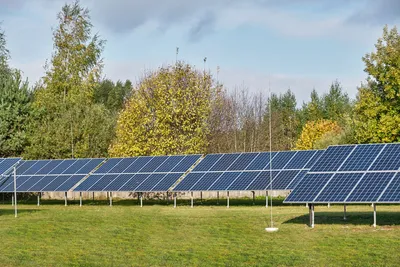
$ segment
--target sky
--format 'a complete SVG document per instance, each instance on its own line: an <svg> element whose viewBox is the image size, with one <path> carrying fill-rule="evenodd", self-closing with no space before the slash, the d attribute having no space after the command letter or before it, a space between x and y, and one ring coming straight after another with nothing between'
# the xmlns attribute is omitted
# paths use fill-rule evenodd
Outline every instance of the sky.
<svg viewBox="0 0 400 267"><path fill-rule="evenodd" d="M80 0L81 5L89 8L95 33L99 34L106 42L104 53L104 76L113 80L124 80L129 79L136 82L142 77L145 71L176 62L176 47L179 47L178 59L183 60L202 69L204 65L203 58L208 58L205 66L229 89L247 87L252 92L268 93L268 88L275 93L280 93L290 89L295 93L299 103L308 100L310 93L314 88L321 94L327 92L331 83L337 79L352 98L357 94L357 87L367 77L362 59L365 54L374 51L374 44L381 35L384 25L394 26L400 22L400 0L334 0L204 0L200 1L188 0L113 0ZM43 76L45 61L50 59L53 50L52 31L57 25L57 14L65 3L73 3L69 1L49 0L0 0L0 14L1 28L5 31L8 47L11 53L11 65L22 70L32 84Z"/></svg>

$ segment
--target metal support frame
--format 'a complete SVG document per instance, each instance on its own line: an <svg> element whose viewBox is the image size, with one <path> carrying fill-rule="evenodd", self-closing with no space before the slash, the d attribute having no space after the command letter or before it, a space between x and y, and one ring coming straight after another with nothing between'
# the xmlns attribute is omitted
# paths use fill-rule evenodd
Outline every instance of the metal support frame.
<svg viewBox="0 0 400 267"><path fill-rule="evenodd" d="M12 195L11 199L11 203L13 207L14 205L14 195Z"/></svg>
<svg viewBox="0 0 400 267"><path fill-rule="evenodd" d="M305 205L305 207L307 207L308 209L309 206L307 202Z"/></svg>
<svg viewBox="0 0 400 267"><path fill-rule="evenodd" d="M310 222L309 223L311 228L314 228L315 224L314 223L314 206L315 205L311 204L309 206L309 218Z"/></svg>
<svg viewBox="0 0 400 267"><path fill-rule="evenodd" d="M374 210L373 217L374 220L373 227L377 228L376 227L377 223L375 222L377 222L376 217L376 203L374 203L373 206Z"/></svg>
<svg viewBox="0 0 400 267"><path fill-rule="evenodd" d="M268 195L269 195L267 190L266 193L266 208L268 208Z"/></svg>
<svg viewBox="0 0 400 267"><path fill-rule="evenodd" d="M200 199L202 203L203 200L203 194L201 190L200 195Z"/></svg>
<svg viewBox="0 0 400 267"><path fill-rule="evenodd" d="M39 192L37 196L37 206L40 206L40 204L41 192Z"/></svg>
<svg viewBox="0 0 400 267"><path fill-rule="evenodd" d="M65 198L64 196L65 200L65 206L67 206L67 192L65 192Z"/></svg>
<svg viewBox="0 0 400 267"><path fill-rule="evenodd" d="M112 193L112 192L109 192L109 196L110 206L111 208L113 204Z"/></svg>
<svg viewBox="0 0 400 267"><path fill-rule="evenodd" d="M231 207L230 206L230 202L229 191L227 191L227 208Z"/></svg>
<svg viewBox="0 0 400 267"><path fill-rule="evenodd" d="M253 205L255 205L255 191L252 191L253 199Z"/></svg>
<svg viewBox="0 0 400 267"><path fill-rule="evenodd" d="M344 218L342 219L347 220L346 214L347 208L346 204L344 204Z"/></svg>
<svg viewBox="0 0 400 267"><path fill-rule="evenodd" d="M219 205L219 191L217 191L217 205Z"/></svg>
<svg viewBox="0 0 400 267"><path fill-rule="evenodd" d="M169 194L170 193L166 192L167 198L167 206L169 203Z"/></svg>
<svg viewBox="0 0 400 267"><path fill-rule="evenodd" d="M143 192L139 193L140 197L140 207L143 207L143 193L141 193Z"/></svg>
<svg viewBox="0 0 400 267"><path fill-rule="evenodd" d="M194 205L193 192L191 192L191 207L192 209Z"/></svg>
<svg viewBox="0 0 400 267"><path fill-rule="evenodd" d="M178 193L174 193L174 208L176 208L177 194Z"/></svg>
<svg viewBox="0 0 400 267"><path fill-rule="evenodd" d="M328 203L327 207L330 208L330 203Z"/></svg>
<svg viewBox="0 0 400 267"><path fill-rule="evenodd" d="M95 198L95 192L92 192L92 199L94 202Z"/></svg>
<svg viewBox="0 0 400 267"><path fill-rule="evenodd" d="M80 207L82 207L82 192L80 192Z"/></svg>
<svg viewBox="0 0 400 267"><path fill-rule="evenodd" d="M17 202L17 198L16 183L16 168L15 166L13 170L14 186L14 203L15 215L15 219L18 215Z"/></svg>

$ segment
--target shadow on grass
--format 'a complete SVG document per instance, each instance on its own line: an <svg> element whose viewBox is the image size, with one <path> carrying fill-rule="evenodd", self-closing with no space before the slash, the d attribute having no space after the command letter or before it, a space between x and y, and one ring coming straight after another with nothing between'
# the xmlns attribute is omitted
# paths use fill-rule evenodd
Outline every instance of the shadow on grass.
<svg viewBox="0 0 400 267"><path fill-rule="evenodd" d="M320 212L316 211L315 214L314 221L316 225L320 224L333 225L373 225L373 211L369 212L347 212L345 221L343 216L344 216L343 212ZM383 226L394 225L400 225L400 212L381 212L377 211L377 225ZM284 222L284 224L309 224L309 214L299 216Z"/></svg>

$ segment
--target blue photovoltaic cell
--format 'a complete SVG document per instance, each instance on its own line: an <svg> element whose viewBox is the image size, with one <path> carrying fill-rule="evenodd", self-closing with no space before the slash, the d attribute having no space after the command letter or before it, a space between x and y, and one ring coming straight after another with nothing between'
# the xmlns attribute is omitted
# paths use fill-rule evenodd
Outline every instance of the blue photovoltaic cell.
<svg viewBox="0 0 400 267"><path fill-rule="evenodd" d="M370 166L384 146L385 145L379 144L376 144L372 145L358 145L351 154L349 158L348 158L340 169L340 171L367 171Z"/></svg>
<svg viewBox="0 0 400 267"><path fill-rule="evenodd" d="M260 173L259 171L250 171L248 172L242 172L236 180L229 186L228 190L231 191L244 191Z"/></svg>
<svg viewBox="0 0 400 267"><path fill-rule="evenodd" d="M135 189L135 191L140 192L147 192L151 191L152 188L163 179L166 174L161 173L156 173L152 174L141 184Z"/></svg>
<svg viewBox="0 0 400 267"><path fill-rule="evenodd" d="M65 182L67 182L65 181L71 177L68 175L61 175L59 176L58 176L51 182L42 189L41 192L52 192L56 190L59 186Z"/></svg>
<svg viewBox="0 0 400 267"><path fill-rule="evenodd" d="M75 174L80 173L78 174L83 174L80 170L87 164L89 163L90 159L77 159L74 163L63 172L63 174ZM86 173L88 173L87 171Z"/></svg>
<svg viewBox="0 0 400 267"><path fill-rule="evenodd" d="M19 163L21 164L18 164L16 172L17 172L17 175L21 175L23 174L30 168L35 164L36 164L37 161L32 161L34 160L25 161L23 160Z"/></svg>
<svg viewBox="0 0 400 267"><path fill-rule="evenodd" d="M11 180L12 181L3 188L2 187L2 192L13 192L14 190L14 181L12 178ZM24 184L30 177L31 176L22 176L16 179L17 188Z"/></svg>
<svg viewBox="0 0 400 267"><path fill-rule="evenodd" d="M242 153L236 160L228 169L228 170L232 171L241 170L239 171L245 170L248 165L257 157L259 153Z"/></svg>
<svg viewBox="0 0 400 267"><path fill-rule="evenodd" d="M125 184L119 189L119 191L126 192L130 192L135 191L136 188L142 183L146 180L146 178L150 176L150 174L136 174Z"/></svg>
<svg viewBox="0 0 400 267"><path fill-rule="evenodd" d="M379 202L392 202L390 203L396 202L400 202L400 173L397 173L393 180L392 181L384 192L382 196L380 197Z"/></svg>
<svg viewBox="0 0 400 267"><path fill-rule="evenodd" d="M126 169L132 164L136 161L137 158L123 158L115 164L115 166L109 169L110 170L106 173L123 173L125 169Z"/></svg>
<svg viewBox="0 0 400 267"><path fill-rule="evenodd" d="M183 172L183 173L187 171L200 159L201 155L187 155L184 159L177 164L177 166L172 169L172 172Z"/></svg>
<svg viewBox="0 0 400 267"><path fill-rule="evenodd" d="M26 180L25 183L24 183L17 187L17 191L20 192L27 192L29 189L30 188L42 179L45 176L32 176Z"/></svg>
<svg viewBox="0 0 400 267"><path fill-rule="evenodd" d="M303 170L304 171L300 171L300 172L292 181L286 188L286 190L294 190L299 183L305 176L308 172Z"/></svg>
<svg viewBox="0 0 400 267"><path fill-rule="evenodd" d="M354 148L355 146L353 145L351 146L333 146L329 147L316 163L314 165L311 169L310 171L313 172L318 172L337 171L343 162L350 154Z"/></svg>
<svg viewBox="0 0 400 267"><path fill-rule="evenodd" d="M279 171L272 171L270 174L270 171L262 171L253 181L246 190L250 191L257 190L266 190L266 189L270 184L271 177L273 179L278 175Z"/></svg>
<svg viewBox="0 0 400 267"><path fill-rule="evenodd" d="M56 175L57 174L61 174L74 163L75 163L76 160L74 159L67 159L69 160L64 160L58 165L55 168L48 172L48 174L52 174Z"/></svg>
<svg viewBox="0 0 400 267"><path fill-rule="evenodd" d="M272 165L272 169L283 169L285 166L296 153L296 151L282 151L284 152L279 152L272 160L271 167ZM269 169L269 166L267 166L267 167L263 169Z"/></svg>
<svg viewBox="0 0 400 267"><path fill-rule="evenodd" d="M379 156L371 167L370 170L398 170L400 167L400 144L387 144Z"/></svg>
<svg viewBox="0 0 400 267"><path fill-rule="evenodd" d="M137 171L143 173L146 172L153 172L169 157L167 156L156 156L158 157L154 157L139 171Z"/></svg>
<svg viewBox="0 0 400 267"><path fill-rule="evenodd" d="M71 173L72 174L88 174L91 172L104 161L104 158L98 158L96 159L91 159L82 167L77 171L79 172ZM77 160L80 161L84 159L82 159ZM65 172L64 173L65 175Z"/></svg>
<svg viewBox="0 0 400 267"><path fill-rule="evenodd" d="M55 175L51 175L49 176L45 176L38 182L30 188L29 189L30 192L42 192L42 189L49 184L55 179L58 177Z"/></svg>
<svg viewBox="0 0 400 267"><path fill-rule="evenodd" d="M109 184L119 175L117 174L106 174L99 178L96 183L95 183L86 191L96 192L101 191Z"/></svg>
<svg viewBox="0 0 400 267"><path fill-rule="evenodd" d="M240 172L226 172L222 174L218 179L208 190L209 191L225 191L235 180L240 174Z"/></svg>
<svg viewBox="0 0 400 267"><path fill-rule="evenodd" d="M186 156L171 156L159 166L158 167L155 171L156 172L170 172L172 171L174 167L176 167L178 163L182 161L185 157Z"/></svg>
<svg viewBox="0 0 400 267"><path fill-rule="evenodd" d="M193 169L193 171L204 172L209 170L223 155L224 154L208 154L210 155L206 155L204 159Z"/></svg>
<svg viewBox="0 0 400 267"><path fill-rule="evenodd" d="M271 156L269 152L262 152L264 153L259 153L259 154L246 169L247 170L262 170L265 168L269 168L270 156L272 159L279 153L275 152L273 152L272 151Z"/></svg>
<svg viewBox="0 0 400 267"><path fill-rule="evenodd" d="M289 195L284 202L307 202L311 203L328 181L333 174L320 173L316 174L312 174L308 173L300 182L295 189Z"/></svg>
<svg viewBox="0 0 400 267"><path fill-rule="evenodd" d="M285 169L301 169L305 168L306 165L314 155L317 152L314 150L306 150L302 151L297 151L296 155L295 155L285 167Z"/></svg>
<svg viewBox="0 0 400 267"><path fill-rule="evenodd" d="M207 191L210 186L223 174L219 172L217 173L205 173L201 179L189 190L191 191Z"/></svg>
<svg viewBox="0 0 400 267"><path fill-rule="evenodd" d="M84 175L71 175L67 180L54 190L54 191L59 192L66 192L73 188L76 184L84 178Z"/></svg>
<svg viewBox="0 0 400 267"><path fill-rule="evenodd" d="M3 192L6 187L11 184L13 184L13 179L11 178L9 178L1 181L3 182L0 184L0 192Z"/></svg>
<svg viewBox="0 0 400 267"><path fill-rule="evenodd" d="M384 190L389 182L395 174L394 172L378 172L374 173L366 173L350 195L345 202L376 202L381 194Z"/></svg>
<svg viewBox="0 0 400 267"><path fill-rule="evenodd" d="M174 185L183 174L184 173L170 173L166 175L165 176L158 184L153 187L151 191L156 192L164 192L166 191Z"/></svg>
<svg viewBox="0 0 400 267"><path fill-rule="evenodd" d="M20 161L20 159L18 158L8 158L6 159L0 159L0 175L3 174L11 169L14 165Z"/></svg>
<svg viewBox="0 0 400 267"><path fill-rule="evenodd" d="M188 173L183 179L174 189L173 191L189 191L191 187L193 187L200 179L204 174L205 173Z"/></svg>
<svg viewBox="0 0 400 267"><path fill-rule="evenodd" d="M87 191L102 177L104 176L100 174L93 174L86 179L80 184L76 187L74 191L78 191L82 192L83 191Z"/></svg>
<svg viewBox="0 0 400 267"><path fill-rule="evenodd" d="M312 157L309 162L305 165L305 169L311 169L314 165L321 157L325 152L327 150L317 150L315 154Z"/></svg>
<svg viewBox="0 0 400 267"><path fill-rule="evenodd" d="M299 170L283 170L273 179L272 184L272 188L275 190L285 190L287 187L292 181L300 172Z"/></svg>
<svg viewBox="0 0 400 267"><path fill-rule="evenodd" d="M145 156L147 157L138 157L136 161L125 170L124 173L137 173L147 164L154 158L150 156Z"/></svg>
<svg viewBox="0 0 400 267"><path fill-rule="evenodd" d="M61 164L63 160L50 160L45 166L35 173L38 175L45 175L50 173L48 172L50 172L60 164Z"/></svg>
<svg viewBox="0 0 400 267"><path fill-rule="evenodd" d="M35 163L28 169L22 174L24 175L33 175L37 173L41 169L51 161L49 160L37 160L39 161L35 161Z"/></svg>
<svg viewBox="0 0 400 267"><path fill-rule="evenodd" d="M131 179L134 175L132 174L119 174L116 178L115 180L114 180L102 190L107 191L111 191L109 192L115 191L119 191L119 189Z"/></svg>
<svg viewBox="0 0 400 267"><path fill-rule="evenodd" d="M93 173L99 174L103 174L107 173L116 165L123 159L121 158L110 158L101 166Z"/></svg>
<svg viewBox="0 0 400 267"><path fill-rule="evenodd" d="M363 175L363 173L336 173L314 201L315 202L323 202L327 203L340 202L344 202L344 201L360 179Z"/></svg>
<svg viewBox="0 0 400 267"><path fill-rule="evenodd" d="M224 154L217 162L213 167L211 167L210 171L226 171L229 167L240 155L241 154Z"/></svg>

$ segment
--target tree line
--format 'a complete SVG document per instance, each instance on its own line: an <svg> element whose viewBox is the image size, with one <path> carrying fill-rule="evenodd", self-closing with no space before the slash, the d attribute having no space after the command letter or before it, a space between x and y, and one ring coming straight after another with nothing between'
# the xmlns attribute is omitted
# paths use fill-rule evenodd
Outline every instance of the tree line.
<svg viewBox="0 0 400 267"><path fill-rule="evenodd" d="M359 88L356 99L351 99L338 81L334 81L327 92L321 95L314 89L308 102L299 103L291 90L278 94L253 93L244 86L229 89L217 80L211 71L198 69L189 63L181 61L149 71L136 84L129 81L113 81L104 77L102 53L106 44L100 36L92 33L93 26L90 17L90 12L78 2L65 4L57 16L58 24L53 31L54 49L50 59L45 64L45 74L36 84L31 85L24 79L20 70L10 67L11 54L7 47L5 32L0 30L0 157L22 156L27 159L136 156L141 155L165 155L195 153L220 153L288 150L321 149L337 144L391 142L400 142L400 36L396 28L384 28L382 37L378 39L375 50L362 58L368 78Z"/></svg>

